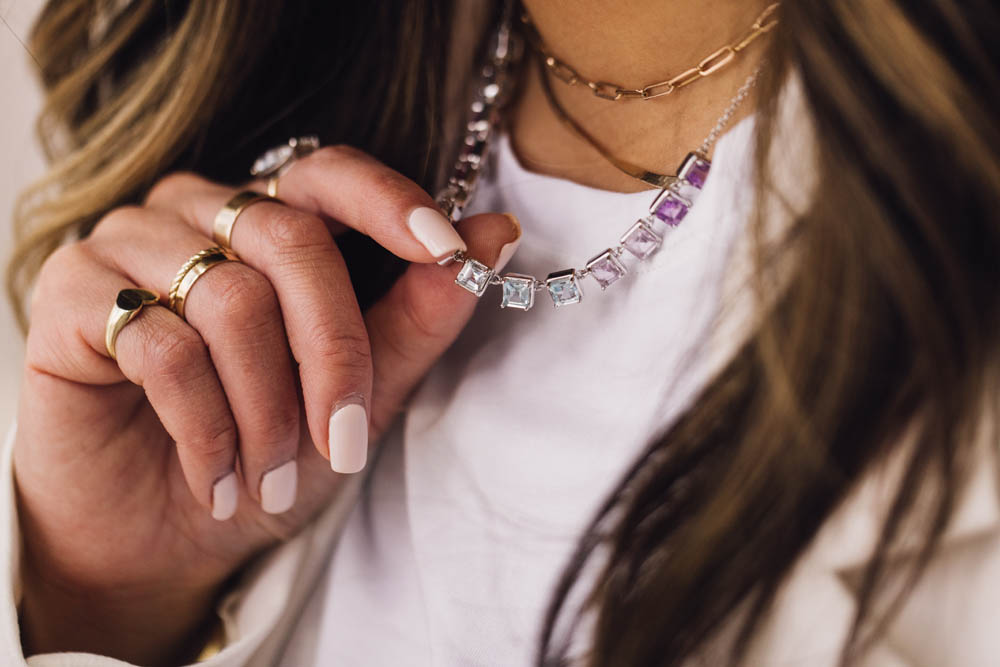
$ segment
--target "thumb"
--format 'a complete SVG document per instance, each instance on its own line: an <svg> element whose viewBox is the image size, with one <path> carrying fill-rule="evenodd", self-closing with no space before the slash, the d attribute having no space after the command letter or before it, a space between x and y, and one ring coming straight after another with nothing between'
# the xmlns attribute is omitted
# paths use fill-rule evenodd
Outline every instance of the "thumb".
<svg viewBox="0 0 1000 667"><path fill-rule="evenodd" d="M477 297L454 283L461 266L459 262L444 266L433 264L411 264L386 295L369 309L365 316L370 341L373 366L373 393L371 403L371 422L374 438L383 432L413 388L457 337L470 318L477 302ZM510 259L521 239L521 226L513 215L492 213L472 216L459 222L456 228L468 246L467 255L499 270Z"/></svg>

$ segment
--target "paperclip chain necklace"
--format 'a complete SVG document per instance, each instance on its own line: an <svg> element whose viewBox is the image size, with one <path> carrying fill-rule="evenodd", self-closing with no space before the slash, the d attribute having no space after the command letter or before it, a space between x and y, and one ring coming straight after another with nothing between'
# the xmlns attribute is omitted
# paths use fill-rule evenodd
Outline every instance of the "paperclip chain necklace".
<svg viewBox="0 0 1000 667"><path fill-rule="evenodd" d="M478 296L482 296L490 285L502 287L501 307L527 311L533 307L535 292L547 291L556 308L581 302L583 297L582 279L589 277L596 281L603 291L629 273L624 258L626 251L638 261L646 260L660 248L665 231L679 225L689 212L706 181L711 165L708 153L756 81L759 68L743 84L698 150L688 154L670 181L654 198L647 216L633 223L620 238L617 244L602 251L589 260L583 269L568 268L549 273L545 279L514 273L501 275L485 264L458 251L440 263L464 262L455 283ZM486 157L490 140L497 130L499 115L499 104L509 80L511 67L519 49L511 30L510 20L503 20L491 44L488 62L482 69L474 100L471 104L462 149L453 167L448 183L438 194L435 201L453 222L457 222L473 194Z"/></svg>
<svg viewBox="0 0 1000 667"><path fill-rule="evenodd" d="M574 68L551 53L526 12L522 12L521 18L527 37L533 48L539 52L545 66L559 80L569 85L585 85L599 98L612 101L640 99L648 100L670 94L703 78L711 75L727 66L745 49L757 39L774 28L778 21L774 16L780 4L776 1L761 12L747 31L731 43L721 47L705 57L696 65L668 79L637 88L633 88L609 82L589 79L581 74Z"/></svg>

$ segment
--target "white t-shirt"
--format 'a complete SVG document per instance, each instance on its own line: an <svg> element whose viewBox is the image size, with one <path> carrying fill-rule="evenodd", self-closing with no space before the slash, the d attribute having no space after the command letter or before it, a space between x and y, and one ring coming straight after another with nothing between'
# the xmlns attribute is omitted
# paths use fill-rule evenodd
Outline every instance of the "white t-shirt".
<svg viewBox="0 0 1000 667"><path fill-rule="evenodd" d="M547 293L540 292L531 311L500 310L498 290L489 290L481 299L471 323L417 391L402 426L385 438L370 488L351 517L323 584L317 589L299 626L319 629L314 651L294 638L284 666L318 665L528 665L532 661L544 612L556 580L587 523L644 446L683 410L714 371L704 349L718 312L727 260L745 223L752 200L749 147L753 124L748 118L719 139L707 184L690 212L677 228L668 228L662 247L644 262L625 254L628 274L603 292L592 278L583 279L583 302L555 309ZM525 171L504 135L496 140L490 168L467 212L512 212L522 223L523 240L505 271L545 277L550 271L582 266L648 212L655 190L625 195Z"/></svg>

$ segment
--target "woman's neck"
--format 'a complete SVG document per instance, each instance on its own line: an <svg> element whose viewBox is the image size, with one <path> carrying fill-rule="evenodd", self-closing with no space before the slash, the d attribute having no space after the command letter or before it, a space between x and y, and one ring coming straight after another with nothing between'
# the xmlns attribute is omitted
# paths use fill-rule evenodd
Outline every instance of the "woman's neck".
<svg viewBox="0 0 1000 667"><path fill-rule="evenodd" d="M745 33L767 2L734 3L727 0L634 0L613 3L606 0L523 0L548 50L591 80L608 81L634 88L667 79L695 65L700 59ZM570 114L616 156L654 171L671 174L684 155L702 142L743 81L758 64L766 45L763 38L740 54L729 66L670 95L652 100L624 100L613 102L595 97L586 86L568 86L549 75L554 94ZM533 52L529 48L522 94L509 117L513 146L523 164L531 170L577 181L598 188L628 192L651 187L620 172L564 125L552 111L543 92ZM740 110L745 116L750 105Z"/></svg>

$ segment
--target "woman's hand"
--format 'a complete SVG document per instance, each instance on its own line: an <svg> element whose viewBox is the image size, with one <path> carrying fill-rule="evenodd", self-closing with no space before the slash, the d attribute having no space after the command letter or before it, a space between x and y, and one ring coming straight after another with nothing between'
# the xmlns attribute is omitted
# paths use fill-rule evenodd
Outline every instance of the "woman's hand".
<svg viewBox="0 0 1000 667"><path fill-rule="evenodd" d="M75 650L101 653L148 665L183 659L225 581L255 552L292 534L335 497L345 478L330 469L363 466L366 440L375 441L428 368L453 341L469 318L477 299L452 283L459 266L438 266L434 260L464 246L462 239L436 210L430 197L412 182L352 148L325 148L302 160L281 179L282 204L262 201L247 208L235 223L230 244L243 261L222 263L203 275L189 292L183 320L165 307L148 306L119 333L116 364L103 344L105 322L119 289L151 288L165 298L175 273L192 254L212 246L212 219L235 191L188 174L170 175L153 189L144 206L110 212L86 240L63 247L45 263L34 295L14 456L20 515L25 544L22 619L26 648L34 652ZM361 231L412 264L388 294L362 315L334 237L349 227ZM458 225L471 255L491 265L521 232L511 218L493 214L473 217Z"/></svg>

